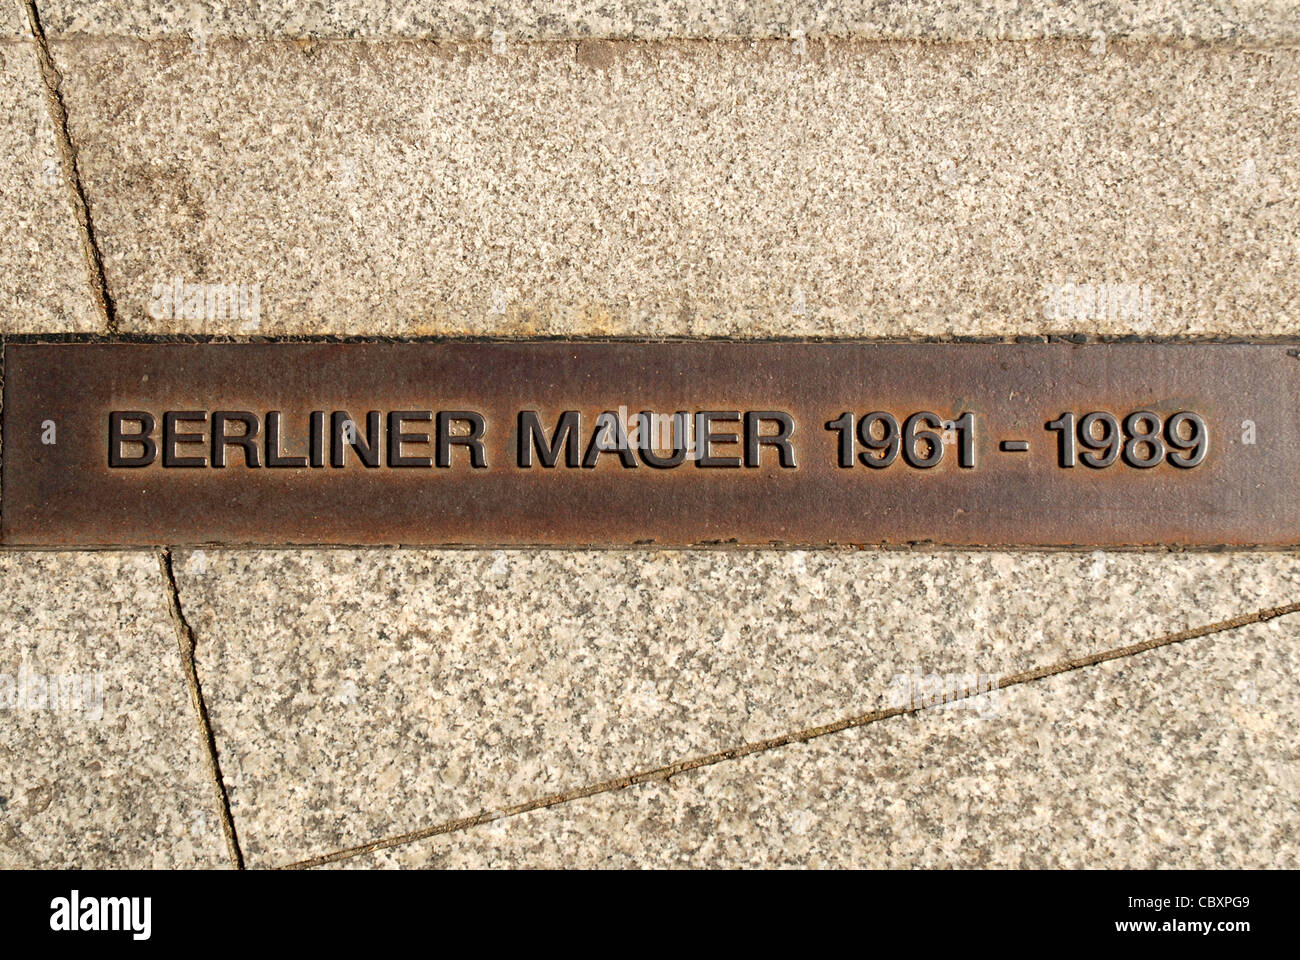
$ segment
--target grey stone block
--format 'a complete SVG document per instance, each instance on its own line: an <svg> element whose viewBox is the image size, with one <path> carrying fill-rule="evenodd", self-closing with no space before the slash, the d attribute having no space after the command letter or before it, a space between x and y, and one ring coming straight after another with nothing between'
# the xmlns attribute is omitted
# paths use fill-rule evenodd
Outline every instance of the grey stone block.
<svg viewBox="0 0 1300 960"><path fill-rule="evenodd" d="M123 330L151 332L548 335L843 336L1089 334L1292 335L1297 331L1294 194L1298 178L1297 53L1129 46L1094 55L1085 44L809 44L805 57L782 43L530 45L495 56L487 46L353 43L139 42L112 39L56 42L87 188ZM155 295L178 277L187 283L258 284L258 300L236 316L179 315Z"/></svg>
<svg viewBox="0 0 1300 960"><path fill-rule="evenodd" d="M515 0L506 3L379 0L354 2L288 0L217 2L154 2L150 0L44 0L40 5L50 31L106 35L160 36L186 33L252 37L271 36L489 38L498 30L510 39L602 38L761 38L797 35L939 40L1060 38L1093 38L1095 34L1143 39L1253 43L1295 39L1298 30L1294 7L1285 0L1235 0L1211 4L1174 0L1137 4L1115 0L1092 0L1086 3L923 0L901 3L884 0L783 0L756 4L742 0L681 3L590 0Z"/></svg>
<svg viewBox="0 0 1300 960"><path fill-rule="evenodd" d="M1293 800L1300 783L1300 765L1294 745L1300 729L1293 679L1298 666L1296 617L1204 638L1001 691L995 706L955 703L640 785L345 861L352 866L492 867L1145 868L1292 868L1300 864L1300 815Z"/></svg>
<svg viewBox="0 0 1300 960"><path fill-rule="evenodd" d="M4 637L4 659L0 663L0 868L186 868L224 865L226 854L214 789L206 776L205 751L190 703L155 555L144 553L0 553L0 636Z"/></svg>
<svg viewBox="0 0 1300 960"><path fill-rule="evenodd" d="M293 861L889 706L910 677L998 676L1144 640L1293 600L1300 594L1300 558L1274 554L1137 554L707 551L339 551L202 551L178 555L176 569L185 608L198 638L198 663L245 856L253 867Z"/></svg>
<svg viewBox="0 0 1300 960"><path fill-rule="evenodd" d="M0 214L6 227L0 241L0 333L92 331L103 327L88 285L86 268L33 45L26 41L0 39L0 152L7 160L0 172Z"/></svg>

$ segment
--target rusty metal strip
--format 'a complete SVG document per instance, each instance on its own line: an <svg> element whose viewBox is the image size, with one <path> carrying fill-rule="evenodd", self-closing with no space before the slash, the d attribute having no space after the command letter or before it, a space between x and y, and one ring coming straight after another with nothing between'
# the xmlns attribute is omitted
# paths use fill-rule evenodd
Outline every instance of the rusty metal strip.
<svg viewBox="0 0 1300 960"><path fill-rule="evenodd" d="M500 545L890 545L1279 547L1300 545L1300 360L1287 344L548 342L163 344L124 343L8 344L5 349L0 540L6 546L77 546L343 544Z"/></svg>

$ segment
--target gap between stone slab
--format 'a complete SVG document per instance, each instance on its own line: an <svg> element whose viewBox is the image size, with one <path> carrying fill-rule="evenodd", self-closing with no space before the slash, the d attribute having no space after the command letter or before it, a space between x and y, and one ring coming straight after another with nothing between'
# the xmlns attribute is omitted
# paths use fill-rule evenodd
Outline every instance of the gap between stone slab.
<svg viewBox="0 0 1300 960"><path fill-rule="evenodd" d="M206 755L210 779L215 790L224 837L232 867L238 871L245 867L220 766L218 751L197 672L195 660L195 636L184 615L174 574L170 548L159 550L158 558L170 615L174 626L181 660Z"/></svg>
<svg viewBox="0 0 1300 960"><path fill-rule="evenodd" d="M339 850L283 865L277 869L300 869L317 867L417 841L467 830L473 827L648 782L667 780L676 775L852 729L863 727L894 717L916 714L932 707L923 705L881 709L819 726L795 731L716 752L678 761L667 765L521 803ZM1048 678L1190 640L1234 630L1300 612L1300 601L1173 633L1002 677L992 688L999 690ZM988 692L967 690L962 695L932 706L946 706Z"/></svg>
<svg viewBox="0 0 1300 960"><path fill-rule="evenodd" d="M620 35L531 37L506 34L504 51L498 39L437 34L417 35L378 33L364 35L268 33L252 34L204 34L204 42L223 46L284 45L307 51L318 45L425 46L490 52L497 57L507 56L512 49L571 49L576 63L594 69L607 69L618 54L668 48L744 47L760 53L772 50L788 50L802 58L812 59L830 49L895 47L976 46L1094 47L1098 41L1096 34L1067 36L1017 35L989 36L985 35L943 36L843 34L746 36L742 35L704 36L669 35L648 37ZM1265 53L1300 50L1300 39L1293 36L1256 38L1244 43L1227 38L1116 35L1105 36L1106 50L1136 50L1163 48L1187 51L1221 50L1248 53ZM199 34L176 32L148 35L70 31L51 35L50 39L59 44L95 44L112 41L133 45L192 45ZM33 0L17 0L24 6Z"/></svg>
<svg viewBox="0 0 1300 960"><path fill-rule="evenodd" d="M127 331L110 334L62 331L0 334L0 344L163 344L167 345L384 344L534 344L539 343L624 344L703 344L718 343L757 344L903 345L1027 345L1044 344L1255 345L1292 347L1287 354L1300 362L1300 340L1295 333L1240 334L1222 333L1182 334L1099 333L1064 329L1044 332L999 335L955 334L857 336L829 334L765 334L757 336L722 334L658 334L654 335L539 333L507 334L452 333L407 335L376 333L347 334L323 332L290 332L274 334L190 333Z"/></svg>

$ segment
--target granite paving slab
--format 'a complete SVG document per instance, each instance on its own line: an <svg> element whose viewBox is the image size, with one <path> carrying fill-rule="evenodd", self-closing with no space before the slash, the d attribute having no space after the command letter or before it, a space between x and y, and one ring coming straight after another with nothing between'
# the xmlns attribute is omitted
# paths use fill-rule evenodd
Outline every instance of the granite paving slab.
<svg viewBox="0 0 1300 960"><path fill-rule="evenodd" d="M1294 616L1186 642L1000 691L995 705L954 703L729 762L344 861L352 867L524 868L773 867L856 868L1068 868L1185 869L1296 868L1300 817L1293 799L1300 784L1300 712L1294 690L1300 636Z"/></svg>
<svg viewBox="0 0 1300 960"><path fill-rule="evenodd" d="M196 633L198 665L244 854L251 867L294 861L881 708L901 697L985 685L993 678L1291 602L1300 596L1300 562L1279 554L1018 554L985 552L613 551L213 551L177 552L175 570L185 615Z"/></svg>
<svg viewBox="0 0 1300 960"><path fill-rule="evenodd" d="M4 637L0 687L0 868L173 868L222 867L228 863L214 790L206 771L206 752L190 703L156 556L150 553L0 553L0 637Z"/></svg>
<svg viewBox="0 0 1300 960"><path fill-rule="evenodd" d="M1299 168L1297 52L1129 45L1095 53L1081 43L810 43L802 54L789 43L537 43L494 53L489 45L349 42L139 41L114 38L54 41L110 288L123 331L232 334L768 336L1295 335L1297 314L1295 193ZM167 294L179 282L195 290L238 288L240 302Z"/></svg>

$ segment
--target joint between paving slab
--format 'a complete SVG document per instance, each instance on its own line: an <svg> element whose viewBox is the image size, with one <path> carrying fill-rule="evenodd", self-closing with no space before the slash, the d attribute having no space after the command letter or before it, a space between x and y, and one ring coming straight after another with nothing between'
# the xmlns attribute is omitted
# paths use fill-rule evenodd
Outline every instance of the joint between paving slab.
<svg viewBox="0 0 1300 960"><path fill-rule="evenodd" d="M159 552L159 563L167 598L169 611L175 630L182 664L198 724L200 737L205 749L210 778L216 794L225 842L232 867L239 870L244 868L244 861L232 815L228 795L221 772L218 752L195 663L195 636L183 613L169 549L165 548Z"/></svg>
<svg viewBox="0 0 1300 960"><path fill-rule="evenodd" d="M41 22L35 0L18 0L27 18L34 45L65 181L68 188L87 270L90 289L106 333L115 334L118 328L114 302L108 289L101 254L97 244L91 212L79 171L76 150L71 140L67 111L62 92L62 76L53 59Z"/></svg>
<svg viewBox="0 0 1300 960"><path fill-rule="evenodd" d="M105 41L121 41L136 44L170 44L191 43L201 36L205 43L236 44L285 44L307 49L319 44L420 45L486 50L501 56L503 40L506 48L571 48L578 60L592 66L602 66L601 50L629 51L663 47L747 46L753 49L778 49L800 44L807 47L890 46L1064 45L1094 47L1103 31L1088 33L1031 34L1027 33L932 35L901 32L861 32L721 34L672 33L647 35L609 34L578 35L558 33L539 36L505 31L504 37L432 32L423 34L386 32L321 34L267 31L211 32L178 30L153 33L62 31L47 35L58 43L99 43ZM1106 48L1165 48L1185 50L1219 49L1261 53L1300 50L1300 36L1256 36L1245 40L1226 36L1173 36L1134 32L1104 34ZM596 54L591 60L583 54Z"/></svg>
<svg viewBox="0 0 1300 960"><path fill-rule="evenodd" d="M705 755L684 759L670 764L526 802L449 821L437 825L283 865L278 869L301 869L321 866L443 835L462 832L480 825L651 782L666 781L680 774L880 722L893 717L908 716L985 694L985 690L969 690L939 703L884 708L815 727L806 728ZM1300 601L1173 633L1001 677L993 688L1000 690L1068 673L1194 639L1228 632L1300 612Z"/></svg>

